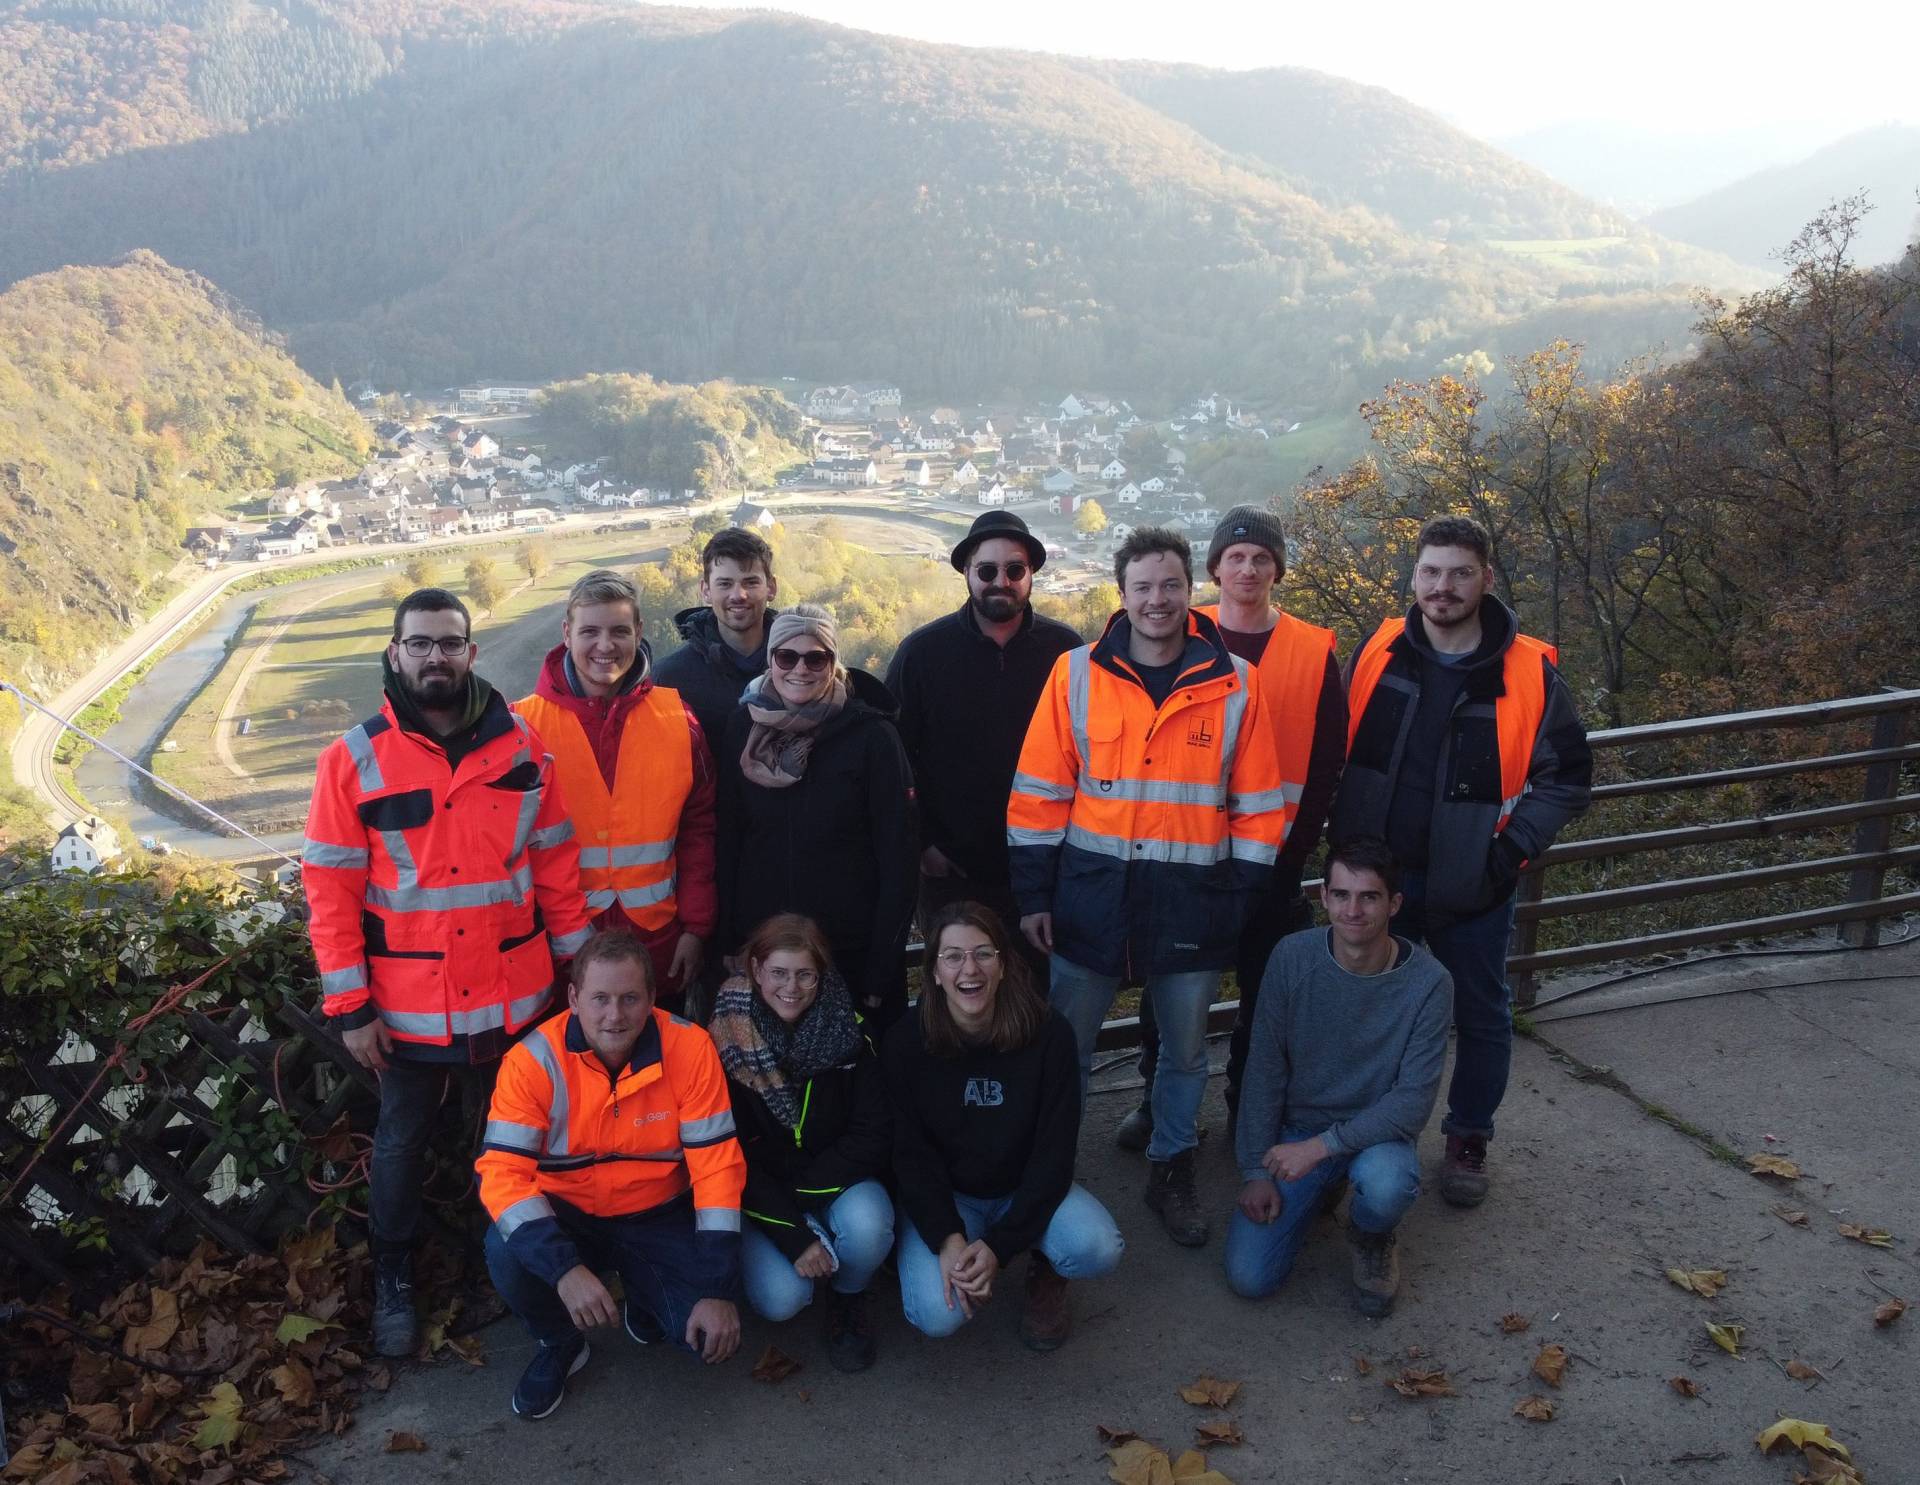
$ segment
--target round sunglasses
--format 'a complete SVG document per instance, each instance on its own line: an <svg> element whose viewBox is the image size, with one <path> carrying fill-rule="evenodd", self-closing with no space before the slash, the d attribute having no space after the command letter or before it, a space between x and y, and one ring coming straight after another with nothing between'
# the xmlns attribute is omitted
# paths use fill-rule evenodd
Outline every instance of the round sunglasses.
<svg viewBox="0 0 1920 1485"><path fill-rule="evenodd" d="M782 647L772 650L770 657L773 665L783 672L793 670L798 664L808 672L817 674L827 669L834 662L833 651L821 649L801 652Z"/></svg>

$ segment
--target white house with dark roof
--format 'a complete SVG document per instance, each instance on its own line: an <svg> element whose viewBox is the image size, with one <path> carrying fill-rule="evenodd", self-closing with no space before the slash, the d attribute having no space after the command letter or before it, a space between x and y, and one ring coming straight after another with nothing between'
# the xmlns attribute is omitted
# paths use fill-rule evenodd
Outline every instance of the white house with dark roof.
<svg viewBox="0 0 1920 1485"><path fill-rule="evenodd" d="M48 861L53 870L89 873L97 872L120 856L123 849L113 828L98 816L90 815L64 828L56 838Z"/></svg>

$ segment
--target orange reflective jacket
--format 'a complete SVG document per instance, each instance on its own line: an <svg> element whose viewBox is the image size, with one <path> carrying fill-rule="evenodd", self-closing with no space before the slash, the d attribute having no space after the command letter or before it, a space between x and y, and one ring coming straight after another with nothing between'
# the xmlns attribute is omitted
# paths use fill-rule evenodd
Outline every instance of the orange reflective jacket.
<svg viewBox="0 0 1920 1485"><path fill-rule="evenodd" d="M1251 668L1228 653L1212 618L1189 614L1187 647L1173 690L1157 709L1128 659L1129 622L1119 613L1096 645L1073 650L1056 661L1026 736L1009 801L1008 832L1015 896L1022 913L1052 912L1056 953L1098 973L1165 973L1220 968L1231 961L1250 893L1266 884L1283 838L1287 802L1270 728Z"/></svg>
<svg viewBox="0 0 1920 1485"><path fill-rule="evenodd" d="M578 885L577 849L549 756L537 735L494 694L477 727L478 741L453 770L436 742L401 727L390 705L325 748L320 755L303 851L303 885L310 909L310 931L328 1014L359 1025L377 1015L397 1040L443 1045L478 1032L515 1032L543 1014L552 996L554 955L572 956L590 935L586 904Z"/></svg>
<svg viewBox="0 0 1920 1485"><path fill-rule="evenodd" d="M1261 703L1273 736L1286 804L1282 841L1290 837L1308 781L1320 698L1337 640L1333 630L1313 626L1281 610L1256 670ZM1219 623L1218 605L1205 605L1194 610Z"/></svg>
<svg viewBox="0 0 1920 1485"><path fill-rule="evenodd" d="M590 909L597 915L618 901L628 919L644 933L658 932L674 921L678 909L676 840L680 820L694 782L688 714L677 691L654 686L637 702L621 728L614 786L609 788L583 727L575 716L537 692L513 704L551 750L580 848L580 881Z"/></svg>
<svg viewBox="0 0 1920 1485"><path fill-rule="evenodd" d="M717 1051L705 1030L655 1008L626 1065L612 1075L587 1042L572 1013L552 1017L518 1041L500 1065L478 1167L481 1201L515 1255L551 1282L573 1265L565 1259L571 1244L556 1216L555 1199L593 1217L626 1216L657 1208L691 1191L695 1233L738 1235L747 1164L735 1135L730 1093Z"/></svg>

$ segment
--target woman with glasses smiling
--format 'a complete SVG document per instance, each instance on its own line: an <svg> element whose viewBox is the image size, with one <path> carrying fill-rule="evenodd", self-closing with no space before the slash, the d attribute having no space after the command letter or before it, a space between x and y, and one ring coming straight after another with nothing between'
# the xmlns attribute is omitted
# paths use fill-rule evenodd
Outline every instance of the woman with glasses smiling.
<svg viewBox="0 0 1920 1485"><path fill-rule="evenodd" d="M802 603L780 613L769 625L769 670L749 684L718 748L718 878L722 913L721 942L737 970L740 947L755 926L777 913L801 913L817 923L859 1009L878 1033L905 1007L902 953L914 898L917 846L911 773L893 722L897 708L879 679L839 663L836 622L826 608Z"/></svg>
<svg viewBox="0 0 1920 1485"><path fill-rule="evenodd" d="M744 972L720 987L710 1029L729 1079L737 1137L747 1158L742 1256L746 1297L760 1316L777 1322L791 1318L812 1300L815 1279L828 1279L828 1358L839 1371L862 1371L873 1363L875 1348L864 1296L868 1283L893 1244L893 1213L880 1181L889 1154L889 1119L877 1059L819 928L803 915L780 914L760 924L743 948Z"/></svg>
<svg viewBox="0 0 1920 1485"><path fill-rule="evenodd" d="M1025 960L1015 954L998 915L976 902L958 902L939 911L927 928L928 969L917 1016L899 1022L886 1039L882 1060L894 1121L894 1174L898 1189L899 1271L904 1311L909 1322L932 1338L953 1334L992 1298L1003 1267L1029 1249L1021 1339L1031 1350L1052 1351L1069 1336L1068 1280L1103 1276L1118 1264L1125 1243L1105 1206L1073 1180L1080 1115L1078 1059L1072 1027L1031 986Z"/></svg>

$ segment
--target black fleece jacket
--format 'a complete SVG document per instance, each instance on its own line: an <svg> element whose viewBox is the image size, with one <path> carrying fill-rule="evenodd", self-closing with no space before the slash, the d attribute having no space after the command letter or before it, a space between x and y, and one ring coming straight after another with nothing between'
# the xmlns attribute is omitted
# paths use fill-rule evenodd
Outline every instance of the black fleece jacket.
<svg viewBox="0 0 1920 1485"><path fill-rule="evenodd" d="M711 748L718 750L730 718L746 685L767 667L764 641L752 664L745 667L720 635L718 621L709 607L686 608L676 613L673 622L684 644L655 663L653 675L656 684L676 690L694 714ZM769 607L764 615L769 625L779 610Z"/></svg>

